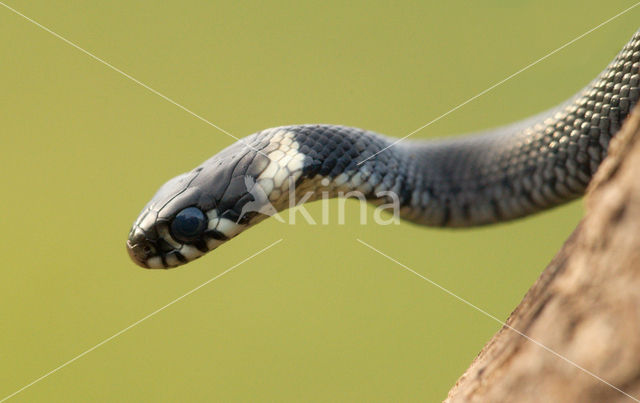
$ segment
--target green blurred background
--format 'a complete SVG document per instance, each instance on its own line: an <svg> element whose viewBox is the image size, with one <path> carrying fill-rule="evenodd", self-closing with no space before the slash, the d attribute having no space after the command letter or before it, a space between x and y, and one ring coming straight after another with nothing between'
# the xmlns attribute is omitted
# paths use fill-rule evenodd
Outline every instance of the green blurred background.
<svg viewBox="0 0 640 403"><path fill-rule="evenodd" d="M358 204L348 202L347 225L310 225L299 219L296 226L269 220L189 266L167 271L145 271L130 263L124 244L131 223L161 183L188 169L235 141L0 6L0 154L2 279L0 283L0 399L280 238L280 244L14 397L13 401L46 401L377 400L440 401L500 325L356 242L359 237L497 317L505 320L582 216L581 202L510 224L472 230L438 230L406 224L382 227L358 224ZM370 129L401 137L633 4L627 1L348 2L157 2L153 1L55 2L41 0L6 3L239 137L272 126L295 123L341 123ZM424 138L466 132L507 123L541 111L568 98L600 72L639 26L640 9L635 9L415 135ZM308 209L319 220L321 208L317 203Z"/></svg>

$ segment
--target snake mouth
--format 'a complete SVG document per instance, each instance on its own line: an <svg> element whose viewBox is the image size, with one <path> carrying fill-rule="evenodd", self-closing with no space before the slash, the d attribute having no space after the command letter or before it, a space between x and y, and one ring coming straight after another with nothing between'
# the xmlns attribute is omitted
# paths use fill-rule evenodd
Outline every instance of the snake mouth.
<svg viewBox="0 0 640 403"><path fill-rule="evenodd" d="M166 251L160 249L151 241L145 239L136 241L127 240L126 244L128 253L132 261L140 267L148 269L165 269L174 268L203 255L204 252L190 245L184 245L179 249L173 249Z"/></svg>
<svg viewBox="0 0 640 403"><path fill-rule="evenodd" d="M146 262L152 253L149 246L141 243L137 243L133 244L130 240L127 240L126 245L128 254L133 262L139 266L145 268L150 268Z"/></svg>
<svg viewBox="0 0 640 403"><path fill-rule="evenodd" d="M222 234L215 233L219 239L211 238L210 231L207 231L207 237L187 243L176 242L168 232L166 223L159 222L147 231L143 230L140 226L134 225L126 242L127 251L132 261L137 265L143 268L150 269L168 269L177 267L196 259L223 243L227 238Z"/></svg>
<svg viewBox="0 0 640 403"><path fill-rule="evenodd" d="M217 247L244 229L247 225L237 224L228 219L218 217L214 210L207 214L212 218L205 216L204 228L197 228L199 234L192 239L176 239L176 233L185 238L185 229L176 225L175 218L158 220L155 215L150 215L144 211L131 229L126 244L127 251L132 261L138 266L148 269L168 269L177 267L196 259Z"/></svg>

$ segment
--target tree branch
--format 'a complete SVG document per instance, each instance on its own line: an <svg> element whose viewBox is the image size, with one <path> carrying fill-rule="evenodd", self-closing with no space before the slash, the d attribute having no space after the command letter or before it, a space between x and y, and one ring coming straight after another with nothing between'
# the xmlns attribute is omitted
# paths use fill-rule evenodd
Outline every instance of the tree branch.
<svg viewBox="0 0 640 403"><path fill-rule="evenodd" d="M632 402L640 397L640 111L636 107L612 143L607 157L598 171L587 192L585 217L506 322L510 326L569 360L572 364L504 326L486 345L449 393L446 402L551 402Z"/></svg>

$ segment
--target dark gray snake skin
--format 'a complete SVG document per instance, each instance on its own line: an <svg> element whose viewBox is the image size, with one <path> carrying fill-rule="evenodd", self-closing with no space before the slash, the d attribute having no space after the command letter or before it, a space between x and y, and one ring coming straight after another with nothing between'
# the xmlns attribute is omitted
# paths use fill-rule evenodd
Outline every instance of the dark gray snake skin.
<svg viewBox="0 0 640 403"><path fill-rule="evenodd" d="M336 125L297 125L268 129L249 136L218 153L192 171L179 176L166 183L144 209L131 230L127 244L131 258L142 267L159 268L174 267L195 259L275 212L289 207L290 198L312 200L322 196L337 196L339 192L357 191L373 203L384 203L396 198L400 205L400 217L419 224L455 227L474 226L514 219L567 202L583 194L590 180L607 153L609 143L640 96L640 32L637 32L607 68L579 94L562 105L530 119L500 128L453 139L426 141L403 141L383 151L395 140L369 131Z"/></svg>

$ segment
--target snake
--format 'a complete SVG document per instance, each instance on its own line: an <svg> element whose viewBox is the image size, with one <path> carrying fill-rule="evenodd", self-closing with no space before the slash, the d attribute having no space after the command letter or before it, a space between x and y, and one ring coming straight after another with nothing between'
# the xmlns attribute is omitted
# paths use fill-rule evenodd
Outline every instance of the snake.
<svg viewBox="0 0 640 403"><path fill-rule="evenodd" d="M640 31L637 31L604 71L569 100L547 111L515 123L493 129L443 139L399 140L372 131L332 124L308 124L281 126L260 131L241 139L213 156L189 172L177 176L164 184L143 209L129 232L127 250L134 263L145 268L174 268L200 257L277 212L305 202L351 194L361 195L362 199L379 206L395 203L400 218L420 225L446 227L473 227L512 220L560 205L583 195L592 177L607 154L609 145L640 96Z"/></svg>

